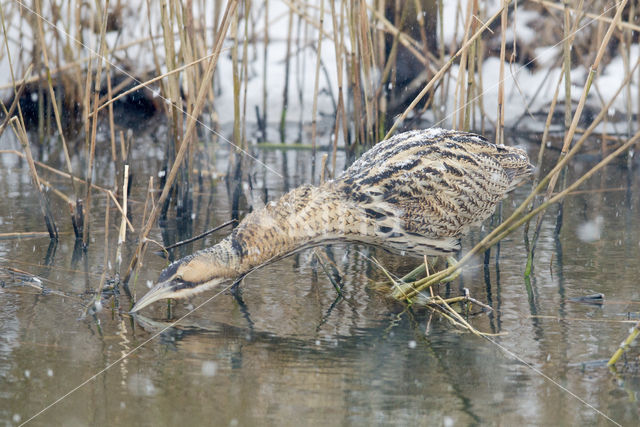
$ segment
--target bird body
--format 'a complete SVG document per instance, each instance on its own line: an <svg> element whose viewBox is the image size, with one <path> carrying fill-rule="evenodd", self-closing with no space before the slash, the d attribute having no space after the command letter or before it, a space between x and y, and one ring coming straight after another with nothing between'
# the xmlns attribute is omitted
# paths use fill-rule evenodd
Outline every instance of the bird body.
<svg viewBox="0 0 640 427"><path fill-rule="evenodd" d="M494 145L479 135L435 128L402 133L374 146L337 178L319 186L303 185L247 216L230 235L214 246L197 252L173 263L162 272L157 285L132 308L134 312L159 299L185 297L211 288L221 283L239 279L255 269L309 247L339 242L360 242L415 256L450 254L460 249L460 239L473 226L490 216L498 202L510 191L531 174L532 167L525 152L517 148Z"/></svg>

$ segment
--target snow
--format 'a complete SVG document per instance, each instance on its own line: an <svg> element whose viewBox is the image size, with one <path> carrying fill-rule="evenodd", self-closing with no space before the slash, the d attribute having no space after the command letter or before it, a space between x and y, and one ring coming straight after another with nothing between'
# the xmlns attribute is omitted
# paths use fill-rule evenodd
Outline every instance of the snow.
<svg viewBox="0 0 640 427"><path fill-rule="evenodd" d="M539 12L524 9L520 5L516 14L516 30L512 20L507 27L506 38L509 44L515 39L519 46L528 46L536 57L534 70L518 64L505 63L505 99L506 125L510 126L530 112L546 112L551 101L560 75L561 46L534 46L538 37L534 25L540 18ZM267 82L266 110L268 123L274 125L279 123L284 104L285 68L290 9L285 2L269 1L269 45L267 53L266 77L262 76L264 53L260 40L248 45L249 72L247 86L242 89L241 98L247 97L246 119L248 123L256 123L256 106L263 115L264 82ZM299 25L297 17L293 26L294 36L309 40L307 44L292 42L291 51L287 120L311 123L314 87L318 30L311 24ZM148 14L146 1L136 0L125 6L121 31L107 33L107 42L110 48L161 33L161 10L155 6ZM9 44L16 77L20 78L27 68L35 35L25 20L30 10L24 9L22 19L14 8L7 7ZM338 73L333 40L325 37L322 44L321 58L323 69L319 76L318 115L334 116L334 101L338 91ZM233 66L230 53L231 43L229 38L219 59L215 80L219 86L215 103L218 120L224 124L234 121ZM614 95L625 76L628 66L617 49L614 58L600 68L587 102L597 110ZM483 84L483 110L491 122L497 120L500 60L495 56L488 56L481 65ZM463 41L466 6L465 1L445 1L443 12L443 43L448 47ZM130 69L134 73L156 69L149 43L133 46L108 56L107 60L119 59L118 67ZM97 50L98 31L86 30L82 35L85 47L77 48L75 24L58 22L54 23L62 43L76 44L73 61L89 56ZM437 90L436 99L445 91L444 120L439 120L435 125L450 127L454 112L455 80L459 72L459 65L454 65ZM637 72L634 81L615 101L612 108L623 111L639 111ZM204 2L205 10L194 12L197 23L206 27L207 50L213 45L213 2ZM8 55L3 42L0 46L0 85L2 98L6 98L11 81ZM580 98L589 71L580 65L571 71L573 102ZM255 35L263 34L265 22L261 6L252 9ZM481 16L490 17L500 9L501 0L489 0L481 5ZM44 20L45 37L49 46L55 46L53 22ZM330 10L325 2L324 32L334 34ZM640 53L639 45L630 48L628 64L635 64ZM156 51L162 65L164 52L162 38L155 38ZM76 2L62 2L60 17L74 16L66 9ZM83 18L93 19L88 6L82 8ZM44 2L44 18L52 15L49 3ZM430 110L424 115L435 120L438 115ZM320 10L311 8L310 13L316 20ZM379 70L370 70L371 79L377 79ZM561 87L558 101L563 103L565 94ZM180 41L177 37L174 41L176 51L180 49ZM244 33L244 21L240 22L239 33ZM200 7L201 2L194 2L194 9ZM544 125L539 123L529 123L534 127ZM240 42L239 55L244 53ZM348 77L345 68L342 76ZM163 64L161 72L167 71Z"/></svg>
<svg viewBox="0 0 640 427"><path fill-rule="evenodd" d="M535 42L536 36L536 32L529 24L533 23L539 18L539 14L534 11L524 10L520 8L517 12L515 26L513 23L507 27L507 30L505 36L506 43L513 43L515 38L518 42L518 43L531 44Z"/></svg>
<svg viewBox="0 0 640 427"><path fill-rule="evenodd" d="M586 243L591 243L600 240L602 228L604 221L603 216L597 216L595 219L587 221L583 223L578 225L576 232L577 237L582 241Z"/></svg>
<svg viewBox="0 0 640 427"><path fill-rule="evenodd" d="M447 1L443 1L443 22L447 23L447 25L443 25L443 33L445 45L449 47L454 39L458 44L461 43L464 37L464 24L466 20L466 2L461 2L454 0ZM484 9L484 16L491 16L500 10L501 0L486 0L480 7Z"/></svg>

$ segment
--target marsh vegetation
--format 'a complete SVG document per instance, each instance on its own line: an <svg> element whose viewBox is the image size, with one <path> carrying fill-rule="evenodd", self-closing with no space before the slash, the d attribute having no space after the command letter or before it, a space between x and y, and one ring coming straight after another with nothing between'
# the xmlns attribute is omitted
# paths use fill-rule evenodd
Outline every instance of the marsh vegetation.
<svg viewBox="0 0 640 427"><path fill-rule="evenodd" d="M638 332L640 234L638 157L640 86L639 9L635 2L425 0L215 1L13 1L0 3L1 42L0 51L0 312L0 418L7 423L185 423L248 424L303 419L309 424L491 423L576 424L609 420L626 425L637 421L638 353L633 347L609 370L605 365L632 327ZM418 287L393 298L379 284L403 276L422 262L358 245L339 245L303 252L250 275L237 293L214 293L168 307L156 307L153 318L131 319L127 312L168 261L215 243L230 230L226 227L179 246L171 246L246 215L297 186L332 179L371 145L403 130L436 126L473 131L499 143L524 147L537 167L533 182L519 188L484 225L463 241L458 280L438 285L453 267L418 281ZM427 306L400 300L433 293L456 303L445 315L440 299Z"/></svg>

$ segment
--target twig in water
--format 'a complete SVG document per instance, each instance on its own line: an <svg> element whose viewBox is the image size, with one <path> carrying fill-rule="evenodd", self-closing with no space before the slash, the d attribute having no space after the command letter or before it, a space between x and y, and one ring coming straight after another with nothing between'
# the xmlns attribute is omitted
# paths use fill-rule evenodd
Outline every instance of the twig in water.
<svg viewBox="0 0 640 427"><path fill-rule="evenodd" d="M619 347L607 363L608 366L613 366L619 359L628 349L629 347L637 337L640 333L640 322L638 322L633 328L630 333L625 340L621 343Z"/></svg>
<svg viewBox="0 0 640 427"><path fill-rule="evenodd" d="M314 252L315 257L332 284L338 295L338 296L343 297L342 288L342 284L337 282L343 282L342 281L340 272L335 264L331 263L327 256L321 252L317 248ZM338 281L334 278L327 267L326 263L329 263L332 270L336 273L338 277Z"/></svg>
<svg viewBox="0 0 640 427"><path fill-rule="evenodd" d="M237 221L233 219L226 222L207 231L196 236L181 241L168 246L164 247L165 250L169 250L187 244L205 237L210 234L223 228Z"/></svg>
<svg viewBox="0 0 640 427"><path fill-rule="evenodd" d="M18 232L0 233L0 240L18 239L31 238L49 237L49 232L41 232L35 231L33 232Z"/></svg>

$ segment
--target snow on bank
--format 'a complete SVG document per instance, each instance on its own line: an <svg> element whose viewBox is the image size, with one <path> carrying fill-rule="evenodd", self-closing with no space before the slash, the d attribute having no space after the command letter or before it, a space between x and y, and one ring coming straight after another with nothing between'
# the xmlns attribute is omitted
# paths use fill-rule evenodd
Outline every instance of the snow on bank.
<svg viewBox="0 0 640 427"><path fill-rule="evenodd" d="M537 47L534 25L541 15L532 11L520 9L517 14L517 26L508 25L506 40L525 45L534 52L536 64L535 71L518 64L505 64L505 106L507 126L517 123L522 116L536 112L546 112L553 96L560 73L557 60L562 53L559 46ZM265 60L262 42L259 38L248 46L249 66L246 90L246 122L256 123L256 108L263 114L263 97L266 89L267 120L271 124L279 123L283 109L283 95L285 88L285 68L290 9L285 2L271 1L269 5L269 43L266 60L266 76L262 75ZM317 47L317 31L313 26L302 23L294 16L293 35L308 42L291 42L287 120L311 122ZM159 6L147 11L147 1L131 1L122 14L121 31L109 33L107 39L109 46L124 45L152 34L161 35L161 12ZM21 15L7 5L9 43L17 77L29 66L34 36L27 21L32 13L26 5ZM337 91L337 67L333 40L325 38L322 44L318 107L319 115L334 116ZM228 39L216 73L216 110L221 123L233 122L233 71ZM52 13L48 2L43 12L45 35L48 45L55 46L54 30L65 43L74 46L75 59L88 56L97 49L97 33L87 30L83 32L84 47L78 47L73 23L57 23L55 31L50 21ZM611 98L625 77L625 63L619 55L600 70L590 94L589 103L597 110ZM487 57L481 67L483 90L482 98L483 110L489 120L496 122L500 63L498 57ZM118 65L135 73L154 69L154 57L150 42L135 45L117 53ZM466 8L456 1L445 1L443 13L444 43L449 47L454 40L459 44L463 39ZM445 91L444 120L439 125L450 126L454 108L455 81L460 67L453 65L449 76L437 91ZM613 104L612 111L638 111L638 81L637 74L632 83ZM213 2L204 2L205 11L196 10L194 15L207 30L206 39L209 47L213 42ZM579 65L572 73L572 97L574 102L580 98L588 70ZM8 57L3 43L0 47L0 86L10 85L11 79ZM249 21L256 26L249 31L259 37L264 31L264 12L260 5L252 10L253 18ZM492 0L483 4L482 16L491 16L499 10L500 0ZM156 54L162 64L164 51L162 38L155 38ZM325 10L324 31L333 35L331 13ZM75 2L63 2L60 17L75 16L67 8ZM636 44L631 50L628 62L633 65L638 59L639 50ZM82 7L84 21L92 19L88 5ZM239 33L244 34L244 23L241 19ZM564 102L564 90L560 90L559 101ZM317 17L318 9L309 12ZM176 51L180 46L180 41L176 39ZM199 7L200 2L194 2L194 8ZM375 77L379 74L372 70L371 75ZM6 89L1 96L7 98ZM163 64L161 72L167 71Z"/></svg>

